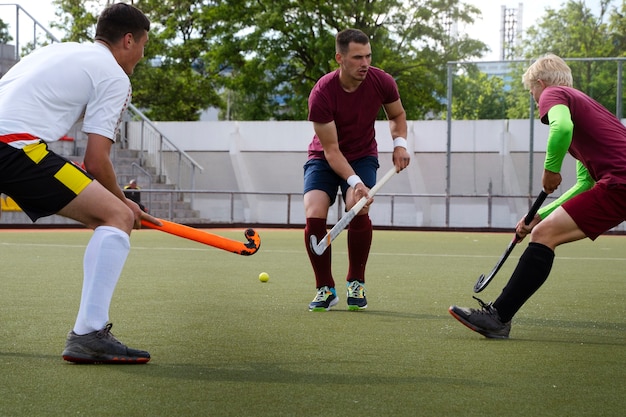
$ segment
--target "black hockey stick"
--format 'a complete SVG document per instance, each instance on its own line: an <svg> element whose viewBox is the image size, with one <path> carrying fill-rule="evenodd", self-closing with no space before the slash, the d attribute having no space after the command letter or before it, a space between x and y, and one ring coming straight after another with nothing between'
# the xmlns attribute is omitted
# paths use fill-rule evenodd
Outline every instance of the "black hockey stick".
<svg viewBox="0 0 626 417"><path fill-rule="evenodd" d="M520 236L516 233L498 262L488 276L481 274L474 286L474 292L477 293L483 290L487 286L497 273L509 256L518 242L522 240ZM542 190L530 209L524 220L526 225L530 224L539 209L545 200L548 194Z"/></svg>

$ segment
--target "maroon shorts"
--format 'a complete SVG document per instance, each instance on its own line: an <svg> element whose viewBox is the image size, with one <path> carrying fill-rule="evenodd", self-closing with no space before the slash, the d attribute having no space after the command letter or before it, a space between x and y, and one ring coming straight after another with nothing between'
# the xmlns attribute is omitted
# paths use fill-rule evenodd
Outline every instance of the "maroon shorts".
<svg viewBox="0 0 626 417"><path fill-rule="evenodd" d="M562 207L572 218L577 225L591 240L595 240L601 234L617 226L626 220L626 184L612 184L596 183L591 189L578 195L563 203Z"/></svg>

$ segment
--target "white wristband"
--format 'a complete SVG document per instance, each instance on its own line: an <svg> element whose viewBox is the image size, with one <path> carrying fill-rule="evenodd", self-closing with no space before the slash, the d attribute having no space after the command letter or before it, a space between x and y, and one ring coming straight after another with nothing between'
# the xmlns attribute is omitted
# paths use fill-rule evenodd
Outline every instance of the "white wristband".
<svg viewBox="0 0 626 417"><path fill-rule="evenodd" d="M362 183L362 182L361 178L357 175L352 175L348 177L347 182L350 187L355 188L357 184Z"/></svg>
<svg viewBox="0 0 626 417"><path fill-rule="evenodd" d="M393 140L394 149L396 147L402 147L406 149L407 149L407 141L405 138L401 137L398 137L394 139Z"/></svg>

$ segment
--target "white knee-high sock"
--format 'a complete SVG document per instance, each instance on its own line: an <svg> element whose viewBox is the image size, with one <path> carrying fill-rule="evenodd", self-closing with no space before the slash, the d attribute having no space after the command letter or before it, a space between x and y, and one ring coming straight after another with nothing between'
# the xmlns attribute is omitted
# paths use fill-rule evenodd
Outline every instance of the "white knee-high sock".
<svg viewBox="0 0 626 417"><path fill-rule="evenodd" d="M84 272L83 285L80 306L73 332L80 335L103 329L109 319L109 308L114 291L130 249L130 240L128 234L118 228L107 226L99 226L95 230L86 248L84 259Z"/></svg>

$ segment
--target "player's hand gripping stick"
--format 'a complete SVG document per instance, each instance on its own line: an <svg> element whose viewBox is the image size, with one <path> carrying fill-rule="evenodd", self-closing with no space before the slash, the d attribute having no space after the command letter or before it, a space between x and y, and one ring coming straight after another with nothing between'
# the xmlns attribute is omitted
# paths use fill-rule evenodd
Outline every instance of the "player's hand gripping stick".
<svg viewBox="0 0 626 417"><path fill-rule="evenodd" d="M322 255L332 242L348 225L352 220L365 206L368 200L368 197L362 197L355 205L352 209L347 212L318 243L317 237L312 235L310 238L310 246L313 252L318 255ZM395 165L369 190L369 198L373 197L378 191L396 172Z"/></svg>

